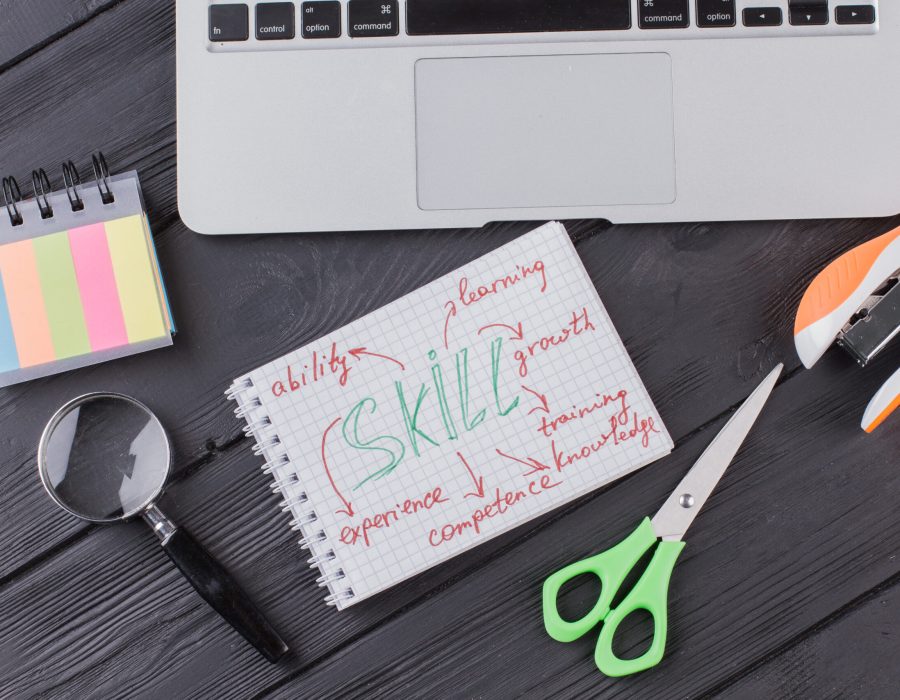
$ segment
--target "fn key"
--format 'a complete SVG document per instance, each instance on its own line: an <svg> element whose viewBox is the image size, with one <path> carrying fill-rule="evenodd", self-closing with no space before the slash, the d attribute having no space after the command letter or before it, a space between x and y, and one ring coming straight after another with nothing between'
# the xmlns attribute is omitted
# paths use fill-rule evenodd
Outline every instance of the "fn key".
<svg viewBox="0 0 900 700"><path fill-rule="evenodd" d="M224 42L247 41L249 37L249 10L247 4L219 4L209 6L209 42Z"/></svg>
<svg viewBox="0 0 900 700"><path fill-rule="evenodd" d="M399 12L397 0L350 0L348 7L348 23L349 35L354 38L364 38L394 36L399 35Z"/></svg>

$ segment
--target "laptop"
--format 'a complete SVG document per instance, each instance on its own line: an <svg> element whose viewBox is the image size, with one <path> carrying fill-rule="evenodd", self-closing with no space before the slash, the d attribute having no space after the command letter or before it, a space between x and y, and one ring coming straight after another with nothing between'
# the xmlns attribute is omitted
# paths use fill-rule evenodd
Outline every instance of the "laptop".
<svg viewBox="0 0 900 700"><path fill-rule="evenodd" d="M479 227L491 221L597 218L616 223L888 216L900 212L900 3L887 0L322 0L288 2L177 1L178 181L180 214L190 228L205 234Z"/></svg>

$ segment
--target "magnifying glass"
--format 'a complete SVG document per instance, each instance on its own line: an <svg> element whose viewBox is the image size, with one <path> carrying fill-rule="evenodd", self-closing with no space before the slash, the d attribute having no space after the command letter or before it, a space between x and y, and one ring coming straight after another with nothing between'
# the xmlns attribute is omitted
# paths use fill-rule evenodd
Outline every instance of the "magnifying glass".
<svg viewBox="0 0 900 700"><path fill-rule="evenodd" d="M161 423L147 407L132 398L118 394L94 393L77 398L63 406L50 420L41 437L38 454L39 473L44 487L58 505L75 516L96 523L113 523L140 515L158 536L165 552L205 600L269 661L276 662L289 650L286 644L228 573L196 540L166 517L156 505L168 478L171 462L170 443Z"/></svg>

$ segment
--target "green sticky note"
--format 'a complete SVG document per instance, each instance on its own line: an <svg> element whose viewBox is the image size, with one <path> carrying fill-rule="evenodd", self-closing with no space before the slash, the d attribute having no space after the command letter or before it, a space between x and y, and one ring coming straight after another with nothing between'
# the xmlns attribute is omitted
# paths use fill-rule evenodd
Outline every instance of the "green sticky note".
<svg viewBox="0 0 900 700"><path fill-rule="evenodd" d="M33 243L39 278L56 358L63 359L89 353L91 349L83 309L67 232L64 231L34 239Z"/></svg>

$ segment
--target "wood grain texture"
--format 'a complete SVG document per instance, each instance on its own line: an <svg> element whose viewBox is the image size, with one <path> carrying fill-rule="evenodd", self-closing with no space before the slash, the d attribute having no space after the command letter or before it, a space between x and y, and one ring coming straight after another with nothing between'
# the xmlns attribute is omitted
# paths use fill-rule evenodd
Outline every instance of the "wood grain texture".
<svg viewBox="0 0 900 700"><path fill-rule="evenodd" d="M899 223L886 220L610 227L602 222L566 222L587 268L679 447L672 457L340 614L324 606L310 571L222 394L232 377L333 330L533 228L533 223L495 224L478 231L433 231L215 239L193 235L178 219L175 192L174 3L154 0L62 3L0 2L0 32L30 16L28 38L4 71L0 57L0 163L23 180L31 168L105 149L114 169L139 168L180 333L173 348L0 391L0 535L0 697L161 697L490 696L691 696L739 689L755 678L776 695L791 688L767 667L815 638L828 647L830 625L855 624L840 611L897 574L900 524L896 510L898 426L867 439L856 428L864 403L897 364L897 347L863 373L833 352L813 372L799 372L790 334L794 309L810 278L837 254ZM178 471L164 505L233 570L295 648L293 658L274 668L262 661L190 590L140 523L105 529L81 524L52 507L34 476L36 438L53 409L74 395L99 388L134 394L156 409L174 437ZM541 633L535 594L543 577L562 564L612 543L658 506L736 404L779 359L790 369L759 429L693 530L673 587L672 647L663 667L634 680L599 681L590 660L590 642L559 646ZM52 4L85 10L55 37L34 26L42 16L60 22ZM825 695L828 684L811 673L803 690ZM883 686L860 679L859 689L879 698ZM571 599L584 601L587 591L577 588Z"/></svg>
<svg viewBox="0 0 900 700"><path fill-rule="evenodd" d="M900 617L900 581L891 586L882 587L867 595L838 618L797 644L770 659L766 663L718 693L716 697L752 700L769 697L840 699L845 700L867 700L873 697L895 697L900 686L900 637L896 624Z"/></svg>
<svg viewBox="0 0 900 700"><path fill-rule="evenodd" d="M71 30L75 27L88 21L120 0L0 0L0 69L22 60Z"/></svg>

